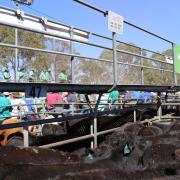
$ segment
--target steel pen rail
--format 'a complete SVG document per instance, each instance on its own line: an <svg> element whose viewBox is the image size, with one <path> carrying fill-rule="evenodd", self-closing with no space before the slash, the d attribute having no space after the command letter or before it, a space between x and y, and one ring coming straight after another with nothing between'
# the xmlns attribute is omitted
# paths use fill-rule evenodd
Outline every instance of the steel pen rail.
<svg viewBox="0 0 180 180"><path fill-rule="evenodd" d="M112 52L116 51L116 53L120 53L129 55L140 58L138 63L140 64L128 63L121 61L116 61L117 65L119 64L127 66L132 66L140 69L141 73L141 84L144 84L144 74L143 69L151 69L166 72L173 73L173 70L145 65L142 62L143 59L150 60L155 62L169 65L173 67L171 63L154 58L147 57L142 55L142 51L144 50L155 53L154 51L149 50L133 45L116 40L115 39L116 43L121 43L140 49L140 54L138 54L118 49L115 47L110 47L102 45L97 43L89 42L89 36L94 36L111 41L114 39L96 33L87 31L72 27L71 26L56 22L47 19L44 25L41 21L42 17L38 17L33 15L25 14L22 17L24 22L28 22L32 23L35 22L37 27L31 28L27 26L17 23L13 23L5 20L0 17L0 24L2 25L9 26L15 28L15 44L3 43L1 41L0 45L1 47L12 48L16 50L16 60L17 62L18 50L24 50L40 52L44 53L61 55L78 58L80 60L93 60L112 64L114 60L110 59L94 58L95 57L84 56L76 54L72 51L69 53L61 52L54 50L42 49L19 45L18 40L18 29L26 30L32 32L50 36L52 37L59 38L70 41L71 46L75 43L81 43L82 45L86 45L97 48L108 50ZM0 7L0 14L5 15L3 14L9 13L9 16L17 19L16 15L16 11L4 7ZM50 29L51 30L42 29L46 27L52 29L56 27L56 31L54 32ZM18 82L17 78L17 66L16 68L15 77L14 82ZM66 31L65 34L61 33L63 27ZM156 53L164 58L166 56L160 53ZM74 34L74 30L77 34L76 36L70 34ZM156 36L163 40L166 40L159 36ZM71 71L73 71L73 67L71 67ZM71 72L71 73L73 77L73 72ZM154 33L151 34L154 35ZM117 72L116 75L117 77Z"/></svg>

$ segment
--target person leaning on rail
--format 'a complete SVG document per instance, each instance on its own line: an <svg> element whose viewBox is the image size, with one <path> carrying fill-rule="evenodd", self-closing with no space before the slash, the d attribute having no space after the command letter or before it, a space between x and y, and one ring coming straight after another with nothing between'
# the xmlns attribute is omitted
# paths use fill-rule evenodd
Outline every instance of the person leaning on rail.
<svg viewBox="0 0 180 180"><path fill-rule="evenodd" d="M5 97L4 93L0 92L0 121L3 121L7 119L11 116L10 112L11 110L11 104L10 100L6 97Z"/></svg>
<svg viewBox="0 0 180 180"><path fill-rule="evenodd" d="M18 69L18 80L19 82L23 82L25 78L25 68L23 67L19 68Z"/></svg>
<svg viewBox="0 0 180 180"><path fill-rule="evenodd" d="M51 73L51 69L46 70L48 71L42 70L39 77L40 81L46 82L50 82L52 79Z"/></svg>
<svg viewBox="0 0 180 180"><path fill-rule="evenodd" d="M52 113L52 114L56 119L58 116L58 115L63 113L63 109L64 101L60 93L56 92L52 92L48 93L46 101L47 103L47 107L48 111ZM58 113L60 114L57 114Z"/></svg>
<svg viewBox="0 0 180 180"><path fill-rule="evenodd" d="M22 98L22 97L21 93L17 92L13 92L10 97L10 100L12 105L12 109L11 114L12 116L24 118L28 111L28 108L25 102Z"/></svg>
<svg viewBox="0 0 180 180"><path fill-rule="evenodd" d="M15 117L12 117L10 113L11 109L11 103L9 99L7 98L8 94L8 92L3 93L1 92L0 92L0 124L2 125L9 124L20 123L21 121L21 120ZM10 145L14 145L16 141L16 144L17 142L19 146L20 145L19 141L21 141L21 146L23 143L22 137L23 135L23 128L21 127L17 128L5 129L0 130L0 146L4 146L8 144Z"/></svg>
<svg viewBox="0 0 180 180"><path fill-rule="evenodd" d="M31 68L28 74L28 78L29 82L34 82L36 77L35 74L35 69L33 68Z"/></svg>
<svg viewBox="0 0 180 180"><path fill-rule="evenodd" d="M111 110L113 109L117 109L118 107L119 106L114 104L117 103L118 103L119 97L119 91L115 90L114 90L110 92L108 98L108 103L111 103L111 108L110 106Z"/></svg>
<svg viewBox="0 0 180 180"><path fill-rule="evenodd" d="M68 77L65 70L63 70L59 73L58 78L59 82L62 83L67 83L68 81Z"/></svg>
<svg viewBox="0 0 180 180"><path fill-rule="evenodd" d="M10 81L10 77L11 78L9 69L6 67L5 67L2 69L3 73L3 77L5 81Z"/></svg>

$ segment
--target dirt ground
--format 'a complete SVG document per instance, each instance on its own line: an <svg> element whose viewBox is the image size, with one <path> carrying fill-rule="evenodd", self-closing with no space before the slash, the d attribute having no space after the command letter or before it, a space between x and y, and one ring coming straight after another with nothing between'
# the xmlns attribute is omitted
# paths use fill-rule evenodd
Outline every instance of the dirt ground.
<svg viewBox="0 0 180 180"><path fill-rule="evenodd" d="M136 124L128 123L121 127L121 130L115 132L107 136L97 149L93 151L89 149L81 149L71 153L54 150L42 149L36 147L26 148L21 148L8 146L0 148L0 179L9 180L17 179L19 180L23 179L28 180L54 179L56 180L60 179L67 180L90 180L94 179L98 180L105 179L109 180L130 179L180 179L180 124L176 122L166 126L155 126L155 125L147 127L137 123ZM124 150L128 147L128 153Z"/></svg>

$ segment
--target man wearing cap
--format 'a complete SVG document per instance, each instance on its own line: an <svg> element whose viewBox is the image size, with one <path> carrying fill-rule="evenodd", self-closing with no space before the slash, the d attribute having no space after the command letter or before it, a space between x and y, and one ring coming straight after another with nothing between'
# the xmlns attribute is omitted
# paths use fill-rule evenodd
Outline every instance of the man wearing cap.
<svg viewBox="0 0 180 180"><path fill-rule="evenodd" d="M51 81L51 73L49 68L48 71L44 72L46 71L41 71L41 73L39 77L40 80L43 81L48 81L46 82Z"/></svg>
<svg viewBox="0 0 180 180"><path fill-rule="evenodd" d="M24 68L19 68L18 71L18 77L19 81L22 81L24 79L25 73L24 72Z"/></svg>
<svg viewBox="0 0 180 180"><path fill-rule="evenodd" d="M3 70L3 77L5 81L9 81L11 77L10 74L10 73L7 67L6 66Z"/></svg>
<svg viewBox="0 0 180 180"><path fill-rule="evenodd" d="M39 79L41 81L45 81L46 80L45 76L45 72L43 70L40 72Z"/></svg>
<svg viewBox="0 0 180 180"><path fill-rule="evenodd" d="M18 92L13 92L10 99L12 106L12 110L11 115L14 116L19 117L20 115L23 116L28 112L28 108L25 101L23 100L21 94Z"/></svg>
<svg viewBox="0 0 180 180"><path fill-rule="evenodd" d="M28 74L28 78L29 82L33 82L35 79L35 69L32 68L29 72Z"/></svg>
<svg viewBox="0 0 180 180"><path fill-rule="evenodd" d="M11 116L10 112L11 108L11 104L10 100L6 97L4 95L1 91L0 94L0 121L2 121L8 119L9 116Z"/></svg>
<svg viewBox="0 0 180 180"><path fill-rule="evenodd" d="M59 82L62 83L66 83L68 79L67 76L66 71L64 70L60 72L58 76Z"/></svg>
<svg viewBox="0 0 180 180"><path fill-rule="evenodd" d="M119 91L115 90L114 90L110 92L108 98L108 102L111 103L111 109L115 109L118 108L118 105L113 105L116 103L118 103L119 97Z"/></svg>
<svg viewBox="0 0 180 180"><path fill-rule="evenodd" d="M45 72L46 81L51 81L52 79L51 73L51 69L47 69L49 70Z"/></svg>

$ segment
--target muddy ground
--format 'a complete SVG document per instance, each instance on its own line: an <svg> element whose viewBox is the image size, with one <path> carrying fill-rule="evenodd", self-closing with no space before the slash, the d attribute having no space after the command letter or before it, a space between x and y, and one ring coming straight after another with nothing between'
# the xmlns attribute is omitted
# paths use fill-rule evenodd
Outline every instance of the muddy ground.
<svg viewBox="0 0 180 180"><path fill-rule="evenodd" d="M42 149L35 147L28 148L8 147L0 147L0 179L9 180L17 179L19 180L23 179L28 180L35 179L36 180L47 179L80 180L89 180L94 179L98 180L105 179L111 180L124 179L180 179L180 125L177 121L167 125L160 124L147 127L145 125L128 123L122 126L120 130L113 133L107 136L95 151L85 148L77 150L72 153L65 152L54 150Z"/></svg>

